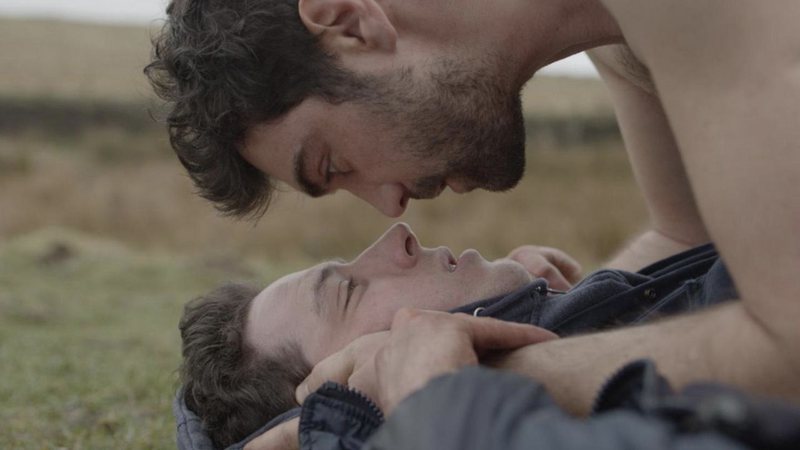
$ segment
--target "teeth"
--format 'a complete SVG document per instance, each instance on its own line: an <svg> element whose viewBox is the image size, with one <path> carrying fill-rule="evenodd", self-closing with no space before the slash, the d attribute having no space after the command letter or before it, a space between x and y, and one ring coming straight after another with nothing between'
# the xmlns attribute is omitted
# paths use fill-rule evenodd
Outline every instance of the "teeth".
<svg viewBox="0 0 800 450"><path fill-rule="evenodd" d="M448 265L448 269L451 273L455 271L457 266L456 264L451 263L449 264Z"/></svg>

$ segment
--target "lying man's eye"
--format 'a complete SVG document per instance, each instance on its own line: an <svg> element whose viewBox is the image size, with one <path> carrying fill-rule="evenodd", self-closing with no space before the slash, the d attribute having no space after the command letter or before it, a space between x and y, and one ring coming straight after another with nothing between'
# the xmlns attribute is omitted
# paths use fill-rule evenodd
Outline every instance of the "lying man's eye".
<svg viewBox="0 0 800 450"><path fill-rule="evenodd" d="M339 171L329 160L326 175L329 178L333 175L341 173L340 169Z"/></svg>
<svg viewBox="0 0 800 450"><path fill-rule="evenodd" d="M327 154L323 159L325 184L329 184L330 183L332 176L338 173L331 160L330 154Z"/></svg>
<svg viewBox="0 0 800 450"><path fill-rule="evenodd" d="M347 290L346 299L345 303L344 310L347 310L350 301L352 297L352 295L357 285L353 278L350 278L347 282Z"/></svg>
<svg viewBox="0 0 800 450"><path fill-rule="evenodd" d="M326 183L329 183L333 175L344 175L349 173L353 170L349 166L341 161L334 163L332 158L330 154L325 158L326 169L325 173Z"/></svg>

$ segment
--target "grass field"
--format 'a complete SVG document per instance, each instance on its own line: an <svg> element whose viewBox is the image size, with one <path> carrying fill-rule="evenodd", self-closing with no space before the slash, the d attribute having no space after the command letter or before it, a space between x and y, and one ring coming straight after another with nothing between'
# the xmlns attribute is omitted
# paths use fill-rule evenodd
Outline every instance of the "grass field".
<svg viewBox="0 0 800 450"><path fill-rule="evenodd" d="M182 303L191 296L225 279L267 279L278 272L265 264L250 264L240 261L229 265L217 264L213 261L151 252L138 252L117 242L104 240L61 229L53 228L36 231L4 243L0 252L0 358L3 362L0 380L0 424L0 449L21 448L171 448L174 425L169 417L170 393L176 388L174 371L178 363L178 338L174 332Z"/></svg>
<svg viewBox="0 0 800 450"><path fill-rule="evenodd" d="M332 256L353 257L393 222L345 194L312 201L288 192L280 196L268 215L256 223L236 222L216 216L212 207L192 194L192 187L171 154L162 129L146 117L152 100L140 71L148 57L148 28L91 26L52 22L0 20L0 361L0 448L173 448L173 420L169 409L179 357L177 323L183 302L225 280L243 280L263 284L281 274ZM533 81L523 94L530 133L527 176L517 189L507 194L474 193L464 197L448 193L436 200L414 203L403 219L412 225L424 245L449 245L456 252L473 246L489 257L500 257L519 244L536 243L564 248L589 268L596 267L629 236L644 227L646 215L617 136L607 125L613 121L605 92L597 80L541 79Z"/></svg>

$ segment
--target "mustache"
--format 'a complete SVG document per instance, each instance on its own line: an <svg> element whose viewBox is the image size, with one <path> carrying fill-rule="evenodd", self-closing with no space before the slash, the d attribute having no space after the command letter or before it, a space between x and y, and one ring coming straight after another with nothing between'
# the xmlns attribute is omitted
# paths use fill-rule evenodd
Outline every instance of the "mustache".
<svg viewBox="0 0 800 450"><path fill-rule="evenodd" d="M415 181L408 194L409 198L414 199L432 199L438 196L443 190L445 186L444 176L430 176L428 177L422 178Z"/></svg>

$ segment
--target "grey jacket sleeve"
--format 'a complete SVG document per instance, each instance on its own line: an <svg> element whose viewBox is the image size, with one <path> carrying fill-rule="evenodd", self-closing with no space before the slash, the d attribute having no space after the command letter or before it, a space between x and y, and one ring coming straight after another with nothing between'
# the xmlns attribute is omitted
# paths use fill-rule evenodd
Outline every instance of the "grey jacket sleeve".
<svg viewBox="0 0 800 450"><path fill-rule="evenodd" d="M477 450L502 449L512 450L533 449L686 449L734 449L745 448L721 435L708 433L679 434L670 423L625 410L613 411L586 419L575 418L560 410L541 385L521 376L480 367L470 367L455 374L439 377L401 403L378 431L367 442L363 449L376 450Z"/></svg>

